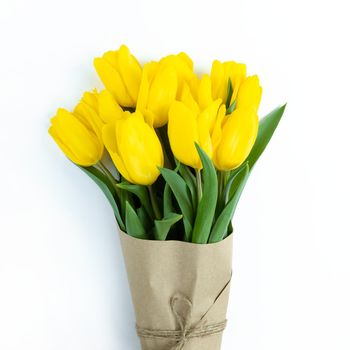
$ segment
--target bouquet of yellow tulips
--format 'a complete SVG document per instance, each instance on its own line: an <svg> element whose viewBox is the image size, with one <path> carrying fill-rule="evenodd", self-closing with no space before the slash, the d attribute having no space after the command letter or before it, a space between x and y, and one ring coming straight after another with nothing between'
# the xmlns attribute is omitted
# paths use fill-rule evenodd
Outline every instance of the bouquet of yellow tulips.
<svg viewBox="0 0 350 350"><path fill-rule="evenodd" d="M247 77L245 64L213 61L210 74L195 74L192 60L184 53L167 56L158 61L152 61L141 65L124 44L116 51L110 51L94 60L94 66L106 90L86 92L72 112L60 108L51 121L50 134L67 157L95 181L105 194L112 207L119 227L122 246L136 313L137 329L143 350L153 349L220 349L222 331L226 323L225 319L231 272L232 219L240 196L251 171L270 140L283 114L285 106L277 108L259 121L258 112L262 91L257 75Z"/></svg>

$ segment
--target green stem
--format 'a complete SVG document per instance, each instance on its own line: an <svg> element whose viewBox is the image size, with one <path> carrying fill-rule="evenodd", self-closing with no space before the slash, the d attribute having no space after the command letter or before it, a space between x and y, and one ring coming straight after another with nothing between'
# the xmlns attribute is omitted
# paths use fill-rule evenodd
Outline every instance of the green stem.
<svg viewBox="0 0 350 350"><path fill-rule="evenodd" d="M117 180L115 178L106 166L100 161L96 164L98 164L109 179L110 181L117 182Z"/></svg>
<svg viewBox="0 0 350 350"><path fill-rule="evenodd" d="M198 202L199 203L202 197L202 186L201 173L200 169L196 169L197 190L197 194Z"/></svg>
<svg viewBox="0 0 350 350"><path fill-rule="evenodd" d="M157 220L161 219L161 214L157 200L156 196L151 185L147 187L150 195L151 203L155 216L155 217Z"/></svg>

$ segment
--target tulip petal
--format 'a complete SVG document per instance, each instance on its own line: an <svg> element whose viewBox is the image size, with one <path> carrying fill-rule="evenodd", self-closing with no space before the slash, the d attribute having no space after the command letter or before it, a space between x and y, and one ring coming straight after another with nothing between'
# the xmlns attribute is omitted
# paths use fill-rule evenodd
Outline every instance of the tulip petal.
<svg viewBox="0 0 350 350"><path fill-rule="evenodd" d="M160 127L166 124L168 119L168 115L170 104L175 100L177 92L177 77L176 72L174 68L169 66L161 67L155 76L152 83L150 87L148 99L148 109L154 113L156 117L154 121L154 127Z"/></svg>
<svg viewBox="0 0 350 350"><path fill-rule="evenodd" d="M93 132L98 136L100 140L102 140L102 136L101 134L104 123L98 114L96 110L95 110L89 105L82 100L75 108L73 113L75 117L81 121L87 128Z"/></svg>
<svg viewBox="0 0 350 350"><path fill-rule="evenodd" d="M104 91L101 91L98 97L98 109L101 119L106 123L114 123L117 119L121 119L123 116L123 110L118 104L113 97L111 93L107 90L102 90Z"/></svg>
<svg viewBox="0 0 350 350"><path fill-rule="evenodd" d="M184 103L175 101L172 104L169 111L168 136L172 151L176 158L181 162L194 168L198 168L200 161L200 159L194 143L199 143L197 117L196 113L187 107Z"/></svg>
<svg viewBox="0 0 350 350"><path fill-rule="evenodd" d="M224 98L222 89L223 81L225 80L224 75L224 68L222 64L217 60L214 60L212 64L211 72L210 76L212 81L212 95L214 99L218 98L219 97Z"/></svg>
<svg viewBox="0 0 350 350"><path fill-rule="evenodd" d="M181 96L180 100L189 108L197 114L199 114L200 110L198 105L194 98L188 85L185 82Z"/></svg>
<svg viewBox="0 0 350 350"><path fill-rule="evenodd" d="M204 74L200 80L200 82L198 88L198 103L200 108L203 109L207 107L212 101L212 94L211 81L209 75L205 74Z"/></svg>
<svg viewBox="0 0 350 350"><path fill-rule="evenodd" d="M50 128L50 133L58 145L67 156L70 159L77 164L84 166L89 166L95 164L102 157L103 149L103 144L95 134L86 128L86 126L82 123L72 114L66 110L61 108L57 112L56 116L51 119L52 126Z"/></svg>
<svg viewBox="0 0 350 350"><path fill-rule="evenodd" d="M184 52L180 52L177 56L179 58L192 70L193 70L193 62L191 58Z"/></svg>
<svg viewBox="0 0 350 350"><path fill-rule="evenodd" d="M117 129L117 142L121 157L127 169L133 183L148 185L152 184L158 177L160 173L158 167L163 167L163 156L162 147L154 129L145 122L141 113L135 111L128 119L124 121L119 129Z"/></svg>
<svg viewBox="0 0 350 350"><path fill-rule="evenodd" d="M137 99L141 80L141 76L142 72L141 66L134 56L130 52L128 48L123 44L118 51L118 66L121 77L127 90L129 95L132 99L135 106Z"/></svg>
<svg viewBox="0 0 350 350"><path fill-rule="evenodd" d="M241 164L242 164L249 154L253 146L257 136L259 122L258 117L254 109L250 108L241 108L235 110L231 115L227 117L227 121L224 125L222 132L221 140L216 150L216 154L214 160L216 167L220 170L230 170L236 168Z"/></svg>
<svg viewBox="0 0 350 350"><path fill-rule="evenodd" d="M106 124L103 128L102 133L103 141L111 157L113 162L118 170L122 175L124 178L130 182L132 181L126 168L121 158L118 153L117 143L116 138L115 124L111 123L110 124Z"/></svg>
<svg viewBox="0 0 350 350"><path fill-rule="evenodd" d="M96 58L94 61L94 65L96 70L106 89L112 93L114 97L121 106L130 107L135 106L135 103L129 95L129 94L118 71L116 69L111 63L113 58L113 52L109 52L104 54L103 58Z"/></svg>
<svg viewBox="0 0 350 350"><path fill-rule="evenodd" d="M261 99L262 93L262 89L260 85L258 76L251 76L246 78L241 85L238 91L236 102L237 100L236 108L253 108L257 112Z"/></svg>

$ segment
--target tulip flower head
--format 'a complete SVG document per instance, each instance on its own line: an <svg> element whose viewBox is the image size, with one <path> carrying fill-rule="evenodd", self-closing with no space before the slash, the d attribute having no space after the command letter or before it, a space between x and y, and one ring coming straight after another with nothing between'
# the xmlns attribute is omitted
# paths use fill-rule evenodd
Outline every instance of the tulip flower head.
<svg viewBox="0 0 350 350"><path fill-rule="evenodd" d="M128 48L123 44L119 49L120 50L106 52L103 56L95 59L94 64L96 70L106 88L114 97L118 103L120 105L124 107L135 107L138 96L141 79L142 70L141 66L135 57L130 52Z"/></svg>
<svg viewBox="0 0 350 350"><path fill-rule="evenodd" d="M231 99L228 104L231 105L236 98L239 89L242 83L246 76L246 67L244 64L238 63L231 61L222 63L217 60L215 60L212 65L211 72L210 76L212 81L212 94L214 99L221 98L225 104L227 101L228 84L230 79L232 86L233 90Z"/></svg>
<svg viewBox="0 0 350 350"><path fill-rule="evenodd" d="M61 107L57 112L56 116L51 119L51 125L49 129L49 132L57 144L69 159L76 164L87 167L96 164L101 159L104 148L99 132L95 124L91 123L90 115L83 112L81 113L83 114L71 113Z"/></svg>
<svg viewBox="0 0 350 350"><path fill-rule="evenodd" d="M213 143L214 147L213 156L213 161L216 168L222 171L228 171L239 167L245 160L248 156L255 142L257 136L259 121L257 114L253 108L238 108L231 115L226 115L225 105L222 105L219 111L218 116L213 135Z"/></svg>
<svg viewBox="0 0 350 350"><path fill-rule="evenodd" d="M178 82L176 70L173 65L156 62L150 62L144 66L138 100L136 109L144 115L146 120L151 126L160 127L167 123L169 110L171 104L175 99L177 94Z"/></svg>
<svg viewBox="0 0 350 350"><path fill-rule="evenodd" d="M172 151L177 159L183 163L197 169L201 169L202 165L195 144L196 143L205 151L210 158L211 158L213 150L211 135L214 129L214 125L219 107L221 103L220 99L212 102L208 107L201 111L198 105L188 92L182 101L176 101L171 105L169 113L168 134L170 144Z"/></svg>
<svg viewBox="0 0 350 350"><path fill-rule="evenodd" d="M123 177L131 183L145 185L149 185L155 182L160 173L158 167L163 167L163 154L161 144L154 129L146 123L143 116L139 111L134 112L136 113L124 112L123 117L114 123L110 123L104 126L103 131L103 141L115 165Z"/></svg>
<svg viewBox="0 0 350 350"><path fill-rule="evenodd" d="M236 103L237 101L236 108L245 107L251 107L257 112L258 108L260 104L262 93L262 89L260 85L259 79L257 75L255 75L246 78L242 83L238 91L237 96Z"/></svg>

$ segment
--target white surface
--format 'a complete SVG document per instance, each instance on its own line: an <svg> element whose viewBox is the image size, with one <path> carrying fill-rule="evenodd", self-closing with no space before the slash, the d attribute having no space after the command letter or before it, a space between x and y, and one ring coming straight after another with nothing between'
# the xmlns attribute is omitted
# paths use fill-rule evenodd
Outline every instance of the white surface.
<svg viewBox="0 0 350 350"><path fill-rule="evenodd" d="M148 59L183 50L189 53L200 68L208 68L214 58L246 61L250 73L259 73L264 90L261 116L286 100L289 104L285 116L275 136L248 183L235 218L234 277L228 316L229 323L224 335L223 349L258 350L349 350L350 306L349 148L349 37L350 28L346 1L265 0L215 1L88 1L0 0L0 131L1 172L0 181L0 350L91 350L138 349L130 298L112 211L98 188L82 173L67 161L47 134L48 121L58 106L73 107L83 91L100 85L92 65L92 58L125 42L139 58Z"/></svg>

